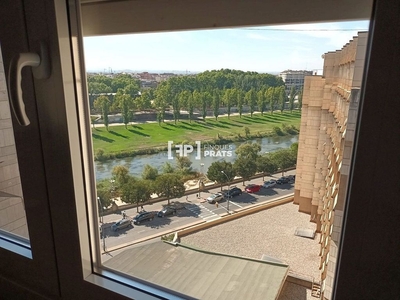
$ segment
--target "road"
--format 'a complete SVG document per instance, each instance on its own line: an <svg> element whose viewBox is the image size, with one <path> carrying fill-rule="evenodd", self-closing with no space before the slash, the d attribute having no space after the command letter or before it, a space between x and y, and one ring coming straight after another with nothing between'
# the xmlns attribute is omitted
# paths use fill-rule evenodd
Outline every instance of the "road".
<svg viewBox="0 0 400 300"><path fill-rule="evenodd" d="M179 228L187 227L201 221L211 221L220 218L228 212L228 201L230 212L244 208L250 205L271 201L282 196L289 195L294 192L294 183L290 184L276 185L275 187L267 189L263 188L257 193L248 193L244 192L244 187L240 183L235 185L243 190L243 194L224 201L219 202L218 205L208 203L205 199L212 194L222 190L219 188L214 188L207 191L203 191L200 198L196 198L196 194L189 195L187 201L185 196L174 200L184 204L184 208L178 210L176 215L173 215L162 218L156 216L153 220L144 222L139 225L135 225L115 232L111 230L110 225L122 218L121 214L113 214L104 216L104 231L105 237L104 242L108 251L130 244L136 241L143 240L147 238L164 235L175 231ZM162 206L167 204L167 200L151 205L144 205L145 211L157 211L161 210ZM137 208L125 210L128 217L133 218L137 213ZM246 184L252 183L259 184L263 183L262 178L258 178L251 181L246 182ZM267 181L272 178L277 179L279 175L272 177L264 177ZM295 174L295 171L289 171L284 175Z"/></svg>

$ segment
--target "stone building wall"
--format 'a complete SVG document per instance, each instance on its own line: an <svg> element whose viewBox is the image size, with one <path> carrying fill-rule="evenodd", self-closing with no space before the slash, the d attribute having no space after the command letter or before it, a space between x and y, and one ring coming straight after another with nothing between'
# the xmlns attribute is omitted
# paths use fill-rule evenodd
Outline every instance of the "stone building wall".
<svg viewBox="0 0 400 300"><path fill-rule="evenodd" d="M302 114L299 139L299 147L296 174L295 195L294 203L299 205L299 211L310 215L310 221L317 223L317 229L320 233L320 246L321 298L331 299L337 253L342 225L343 210L345 205L349 171L351 159L361 83L367 42L367 32L362 32L340 50L324 54L324 70L322 76L306 76L304 84Z"/></svg>

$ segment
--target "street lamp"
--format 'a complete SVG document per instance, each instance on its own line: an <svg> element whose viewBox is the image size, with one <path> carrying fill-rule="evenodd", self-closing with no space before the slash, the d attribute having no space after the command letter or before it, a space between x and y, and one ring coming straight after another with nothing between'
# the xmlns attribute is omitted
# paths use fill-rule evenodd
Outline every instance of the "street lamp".
<svg viewBox="0 0 400 300"><path fill-rule="evenodd" d="M100 197L97 197L98 202L101 208L101 212L100 221L102 225L101 226L101 233L103 244L103 249L104 253L106 251L105 238L104 227L103 229L104 222L103 224L104 220L104 209L102 204L100 200Z"/></svg>
<svg viewBox="0 0 400 300"><path fill-rule="evenodd" d="M229 190L230 186L229 181L230 181L227 175L224 171L221 171L221 173L222 173L226 176L228 185L228 193L229 193ZM227 208L228 214L230 214L229 205L229 194L228 194L227 201Z"/></svg>
<svg viewBox="0 0 400 300"><path fill-rule="evenodd" d="M202 163L200 164L201 170L201 172L199 182L199 194L198 192L199 197L201 196L201 192L203 180L204 174L203 176L203 171L204 163Z"/></svg>

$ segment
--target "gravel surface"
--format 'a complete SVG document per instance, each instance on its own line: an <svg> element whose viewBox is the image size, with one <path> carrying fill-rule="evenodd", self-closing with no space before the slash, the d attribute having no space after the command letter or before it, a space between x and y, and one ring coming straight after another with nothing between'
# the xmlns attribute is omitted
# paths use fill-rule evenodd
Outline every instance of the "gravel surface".
<svg viewBox="0 0 400 300"><path fill-rule="evenodd" d="M306 214L298 212L298 206L292 203L288 203L225 223L181 238L181 243L190 245L207 250L252 258L261 259L264 254L280 260L288 265L291 272L312 277L314 277L316 281L320 281L319 263L320 259L318 255L320 249L319 242L319 234L316 234L315 239L299 237L294 235L296 228L309 228L315 230L316 226L309 221L310 216ZM293 295L292 298L282 298L283 299L307 299L305 289L298 288L298 286L293 284L285 284L282 294L283 297L287 294L301 290L302 297L298 298Z"/></svg>

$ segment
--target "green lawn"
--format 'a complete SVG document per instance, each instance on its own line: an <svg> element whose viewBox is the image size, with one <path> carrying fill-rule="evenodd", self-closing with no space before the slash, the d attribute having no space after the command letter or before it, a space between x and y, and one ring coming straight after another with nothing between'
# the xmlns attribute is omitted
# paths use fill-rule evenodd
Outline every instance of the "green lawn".
<svg viewBox="0 0 400 300"><path fill-rule="evenodd" d="M251 135L258 133L262 134L271 131L272 127L283 124L299 126L301 113L297 110L292 113L289 112L269 114L254 114L252 119L249 115L238 116L224 117L219 117L217 122L215 119L206 119L206 121L179 121L176 125L172 122L162 123L160 127L157 123L131 124L126 128L123 126L109 126L108 133L104 127L100 127L92 128L92 137L95 150L101 148L107 153L115 153L132 149L144 149L158 147L167 147L167 141L172 141L178 143L186 141L205 140L215 139L218 134L225 138L233 137L238 134L245 135L244 127L249 127Z"/></svg>

